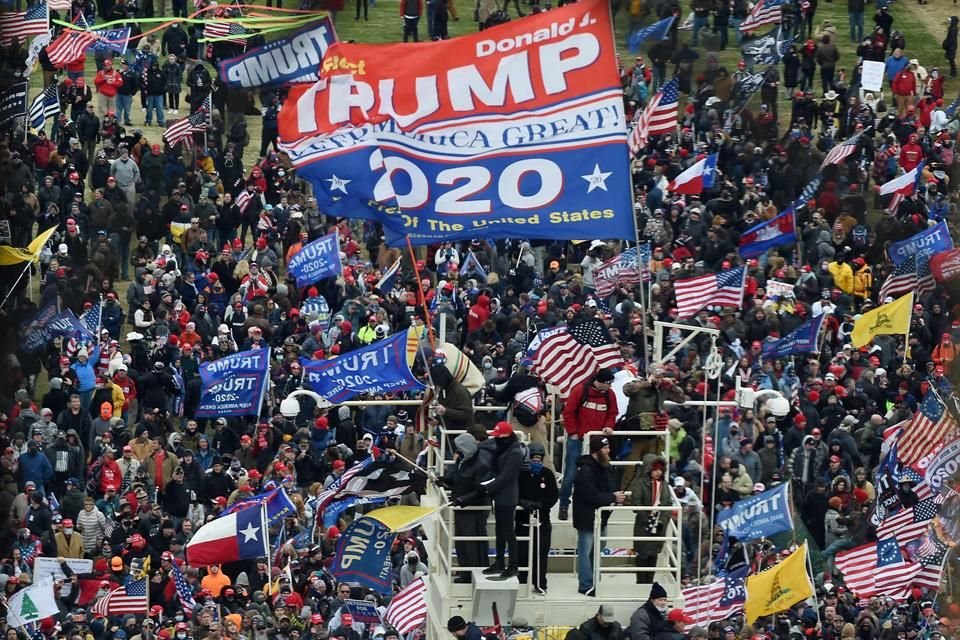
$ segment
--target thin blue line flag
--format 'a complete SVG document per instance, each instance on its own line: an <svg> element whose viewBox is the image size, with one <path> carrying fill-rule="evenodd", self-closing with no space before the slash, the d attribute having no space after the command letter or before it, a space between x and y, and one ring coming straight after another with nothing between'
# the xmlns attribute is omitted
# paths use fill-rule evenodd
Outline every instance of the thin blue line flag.
<svg viewBox="0 0 960 640"><path fill-rule="evenodd" d="M629 51L634 54L638 52L643 41L648 39L665 40L669 38L669 33L675 19L672 15L666 18L645 27L639 27L629 34L626 44Z"/></svg>

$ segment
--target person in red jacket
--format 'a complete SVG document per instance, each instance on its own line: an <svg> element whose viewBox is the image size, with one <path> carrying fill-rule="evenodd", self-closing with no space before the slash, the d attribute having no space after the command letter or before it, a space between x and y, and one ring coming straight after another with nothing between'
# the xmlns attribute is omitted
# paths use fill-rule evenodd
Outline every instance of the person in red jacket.
<svg viewBox="0 0 960 640"><path fill-rule="evenodd" d="M923 160L924 154L923 148L918 143L918 135L914 133L909 135L907 143L902 146L899 158L899 163L905 172L909 172L913 169Z"/></svg>
<svg viewBox="0 0 960 640"><path fill-rule="evenodd" d="M49 166L50 156L57 148L55 144L48 139L45 132L42 129L37 132L37 140L33 147L34 165L37 171L38 182L42 182L48 171Z"/></svg>
<svg viewBox="0 0 960 640"><path fill-rule="evenodd" d="M467 316L467 330L468 334L472 333L481 329L490 315L490 297L481 293L478 297L475 304L471 306Z"/></svg>
<svg viewBox="0 0 960 640"><path fill-rule="evenodd" d="M906 112L908 106L913 104L916 91L916 77L912 71L907 67L898 72L892 81L891 85L897 106L898 117L902 117Z"/></svg>
<svg viewBox="0 0 960 640"><path fill-rule="evenodd" d="M119 89L123 84L123 79L119 72L113 70L112 60L108 59L104 61L104 67L95 75L95 84L98 96L98 104L101 114L105 114L109 111L116 112L116 97Z"/></svg>
<svg viewBox="0 0 960 640"><path fill-rule="evenodd" d="M587 433L601 430L607 434L612 433L618 413L618 406L616 394L612 389L614 374L610 369L601 369L586 383L573 387L565 403L563 411L564 425L567 434L566 447L564 455L563 477L560 492L560 507L559 516L562 521L567 519L576 470L576 463L582 452L582 442Z"/></svg>

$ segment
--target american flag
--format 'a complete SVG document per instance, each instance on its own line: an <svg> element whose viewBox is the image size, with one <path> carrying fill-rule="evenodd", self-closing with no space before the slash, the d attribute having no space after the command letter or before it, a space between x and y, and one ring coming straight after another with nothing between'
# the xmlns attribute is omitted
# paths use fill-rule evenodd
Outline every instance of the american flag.
<svg viewBox="0 0 960 640"><path fill-rule="evenodd" d="M938 589L942 572L941 565L926 565L906 559L895 537L881 543L873 542L836 554L836 567L843 577L845 586L860 597L868 597L877 594L888 595L898 601L904 600L910 595L911 587L914 586Z"/></svg>
<svg viewBox="0 0 960 640"><path fill-rule="evenodd" d="M424 578L420 577L406 586L393 597L384 615L384 620L397 630L401 635L405 635L423 626L426 622L427 614L426 594L427 588Z"/></svg>
<svg viewBox="0 0 960 640"><path fill-rule="evenodd" d="M723 620L742 611L745 598L745 590L744 583L747 567L742 570L718 579L707 585L689 587L682 590L684 613L693 618L693 625L707 627L712 622Z"/></svg>
<svg viewBox="0 0 960 640"><path fill-rule="evenodd" d="M84 56L86 49L96 42L99 37L92 31L66 30L47 46L47 51L50 62L53 66L60 67L76 62Z"/></svg>
<svg viewBox="0 0 960 640"><path fill-rule="evenodd" d="M6 12L0 15L0 41L8 42L17 39L22 39L32 36L42 35L49 32L49 26L46 6L45 2L41 2L23 11Z"/></svg>
<svg viewBox="0 0 960 640"><path fill-rule="evenodd" d="M950 547L942 542L938 537L935 529L930 529L926 533L922 541L917 545L916 552L917 559L924 565L938 565L942 564Z"/></svg>
<svg viewBox="0 0 960 640"><path fill-rule="evenodd" d="M168 126L163 135L164 140L172 147L182 140L190 137L195 133L207 130L207 115L205 110L201 109L187 117L179 120Z"/></svg>
<svg viewBox="0 0 960 640"><path fill-rule="evenodd" d="M178 564L174 561L172 571L176 592L182 607L185 612L192 613L196 603L189 585L186 580Z"/></svg>
<svg viewBox="0 0 960 640"><path fill-rule="evenodd" d="M781 23L782 19L781 7L785 0L759 0L756 4L748 17L744 19L739 28L740 32L748 32L753 31L765 25Z"/></svg>
<svg viewBox="0 0 960 640"><path fill-rule="evenodd" d="M834 146L826 155L821 165L821 170L827 166L834 164L839 164L856 151L859 143L859 139L863 132L863 130L841 143Z"/></svg>
<svg viewBox="0 0 960 640"><path fill-rule="evenodd" d="M250 204L254 197L254 193L246 189L245 189L236 197L236 204L241 214L245 213Z"/></svg>
<svg viewBox="0 0 960 640"><path fill-rule="evenodd" d="M677 115L679 95L679 79L675 77L661 87L638 117L629 141L631 152L636 153L645 146L651 136L675 132L677 125Z"/></svg>
<svg viewBox="0 0 960 640"><path fill-rule="evenodd" d="M640 282L641 272L638 263L638 250L636 246L624 251L620 254L602 263L594 272L594 281L597 295L605 298L613 292L618 284L635 284Z"/></svg>
<svg viewBox="0 0 960 640"><path fill-rule="evenodd" d="M601 368L611 368L624 365L618 346L613 341L605 326L597 318L590 318L570 327L561 329L540 342L534 357L534 370L546 382L560 388L563 396L567 396L572 388L587 381Z"/></svg>
<svg viewBox="0 0 960 640"><path fill-rule="evenodd" d="M72 0L48 0L47 3L51 11L69 11L72 7Z"/></svg>
<svg viewBox="0 0 960 640"><path fill-rule="evenodd" d="M60 111L59 98L56 83L50 85L42 92L35 97L31 104L28 114L28 120L32 128L37 129L43 128L47 118L57 115Z"/></svg>
<svg viewBox="0 0 960 640"><path fill-rule="evenodd" d="M930 522L937 514L937 506L928 483L924 481L912 489L918 500L917 505L899 510L893 515L886 517L877 527L877 536L879 540L889 539L895 537L901 543L908 543L921 537L927 530Z"/></svg>
<svg viewBox="0 0 960 640"><path fill-rule="evenodd" d="M107 617L120 614L147 614L148 599L147 594L147 577L137 579L129 579L126 585L113 590L105 597L97 601L91 609L93 613Z"/></svg>
<svg viewBox="0 0 960 640"><path fill-rule="evenodd" d="M934 393L928 392L919 407L918 411L910 422L905 428L898 441L898 456L903 465L910 465L915 463L935 449L947 435L958 426Z"/></svg>
<svg viewBox="0 0 960 640"><path fill-rule="evenodd" d="M218 20L207 22L203 32L203 38L207 40L212 40L235 43L236 44L245 44L245 39L246 31L243 26L233 22L229 23Z"/></svg>
<svg viewBox="0 0 960 640"><path fill-rule="evenodd" d="M315 516L314 526L318 528L322 526L322 515L327 506L337 498L346 488L346 486L351 479L360 473L373 463L373 458L370 458L362 463L356 464L348 469L313 500ZM314 534L314 539L318 538L320 532L315 529Z"/></svg>
<svg viewBox="0 0 960 640"><path fill-rule="evenodd" d="M674 287L679 314L677 318L684 319L691 318L707 305L728 306L738 308L742 305L746 275L745 266L733 269L677 281Z"/></svg>
<svg viewBox="0 0 960 640"><path fill-rule="evenodd" d="M95 339L99 339L99 333L102 322L102 300L95 303L78 318L83 325Z"/></svg>
<svg viewBox="0 0 960 640"><path fill-rule="evenodd" d="M927 256L922 256L918 259L917 255L912 255L894 269L884 282L880 291L880 299L882 300L889 296L896 297L915 290L917 297L934 290L936 285L929 266L929 260Z"/></svg>

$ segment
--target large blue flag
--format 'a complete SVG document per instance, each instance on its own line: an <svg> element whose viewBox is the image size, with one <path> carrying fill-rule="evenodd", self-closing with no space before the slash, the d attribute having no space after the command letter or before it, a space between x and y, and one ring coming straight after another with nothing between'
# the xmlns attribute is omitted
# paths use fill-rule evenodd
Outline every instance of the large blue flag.
<svg viewBox="0 0 960 640"><path fill-rule="evenodd" d="M764 342L762 349L762 355L764 359L783 358L795 354L809 353L818 351L817 342L821 327L826 314L821 314L805 323L779 340Z"/></svg>
<svg viewBox="0 0 960 640"><path fill-rule="evenodd" d="M241 510L252 508L259 508L266 503L267 522L271 525L281 521L286 517L296 513L296 507L282 487L271 490L249 498L238 500L222 512L220 517Z"/></svg>
<svg viewBox="0 0 960 640"><path fill-rule="evenodd" d="M76 316L69 308L57 313L56 303L50 303L39 311L32 321L21 328L21 333L24 338L21 346L26 352L36 351L44 347L47 342L57 337L74 338L80 341L94 340L94 335Z"/></svg>
<svg viewBox="0 0 960 640"><path fill-rule="evenodd" d="M288 264L288 272L296 278L297 286L302 288L312 284L322 279L337 275L342 272L342 267L338 239L338 233L334 231L315 240L305 245L295 254L291 258Z"/></svg>
<svg viewBox="0 0 960 640"><path fill-rule="evenodd" d="M361 517L354 520L339 539L330 572L341 583L348 582L372 589L380 593L390 593L392 589L392 573L390 555L396 534L390 531L387 526L371 517Z"/></svg>
<svg viewBox="0 0 960 640"><path fill-rule="evenodd" d="M214 417L259 415L264 395L269 383L270 349L257 349L233 354L220 359L205 363L200 368L200 375L202 386L200 403L196 411L196 416L205 418Z"/></svg>
<svg viewBox="0 0 960 640"><path fill-rule="evenodd" d="M300 359L306 375L306 382L311 389L330 402L337 403L347 400L360 393L372 393L399 392L424 389L423 385L410 370L411 356L417 352L417 340L415 332L408 330L330 360L316 360Z"/></svg>
<svg viewBox="0 0 960 640"><path fill-rule="evenodd" d="M764 537L769 537L777 533L794 530L788 497L788 484L785 483L773 488L735 503L732 507L717 514L716 524L723 529L728 536L732 536L741 542L746 542Z"/></svg>
<svg viewBox="0 0 960 640"><path fill-rule="evenodd" d="M648 39L665 40L669 38L670 29L676 17L672 15L645 27L639 27L629 34L626 43L628 50L633 54L638 52L643 41Z"/></svg>
<svg viewBox="0 0 960 640"><path fill-rule="evenodd" d="M901 241L891 243L888 248L888 253L894 265L899 265L913 255L925 257L953 248L953 243L946 222L942 222Z"/></svg>
<svg viewBox="0 0 960 640"><path fill-rule="evenodd" d="M796 221L794 209L790 207L772 219L760 223L745 231L741 236L739 252L743 258L750 258L759 256L776 247L795 243L797 238L796 231Z"/></svg>

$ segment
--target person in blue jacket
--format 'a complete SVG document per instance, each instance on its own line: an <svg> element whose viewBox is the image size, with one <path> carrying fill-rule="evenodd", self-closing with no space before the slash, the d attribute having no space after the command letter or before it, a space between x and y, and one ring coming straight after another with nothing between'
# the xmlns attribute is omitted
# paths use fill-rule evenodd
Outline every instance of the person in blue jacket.
<svg viewBox="0 0 960 640"><path fill-rule="evenodd" d="M40 450L38 443L31 439L28 443L27 452L21 455L18 460L19 464L20 478L19 484L21 491L25 491L25 486L29 481L35 484L37 493L44 493L48 482L53 478L53 469L49 460Z"/></svg>
<svg viewBox="0 0 960 640"><path fill-rule="evenodd" d="M77 390L81 400L81 408L85 410L89 411L91 402L96 389L96 373L95 368L99 358L99 346L95 346L91 355L85 347L80 349L77 355L77 361L71 367L75 374L77 379Z"/></svg>

